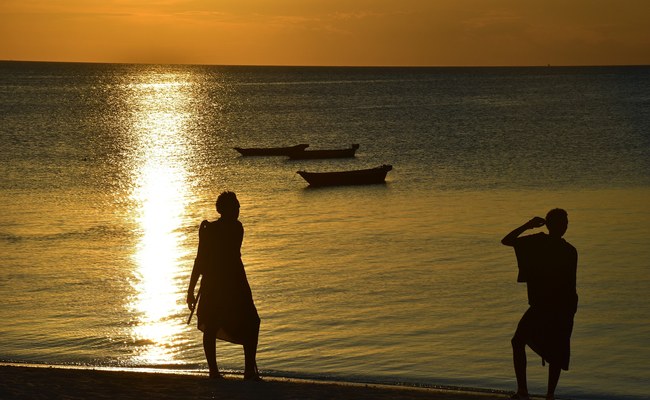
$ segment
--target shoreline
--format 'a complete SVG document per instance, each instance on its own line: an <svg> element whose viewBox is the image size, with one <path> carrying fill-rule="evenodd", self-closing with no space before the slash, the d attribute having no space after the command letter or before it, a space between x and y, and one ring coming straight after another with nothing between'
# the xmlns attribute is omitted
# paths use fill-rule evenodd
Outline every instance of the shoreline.
<svg viewBox="0 0 650 400"><path fill-rule="evenodd" d="M367 383L268 376L262 376L263 382L243 381L240 374L225 374L223 380L211 380L202 372L151 369L95 368L38 364L0 363L0 399L143 399L152 398L164 400L193 398L198 399L313 399L406 400L431 399L436 400L492 400L508 398L509 392L476 389L419 386L399 384Z"/></svg>

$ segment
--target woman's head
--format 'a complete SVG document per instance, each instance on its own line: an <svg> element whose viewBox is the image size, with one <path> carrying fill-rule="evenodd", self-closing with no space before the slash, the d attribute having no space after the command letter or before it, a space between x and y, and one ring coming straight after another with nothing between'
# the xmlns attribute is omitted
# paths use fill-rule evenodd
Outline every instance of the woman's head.
<svg viewBox="0 0 650 400"><path fill-rule="evenodd" d="M568 227L568 215L566 211L560 208L556 208L549 211L546 216L546 225L549 232L552 236L562 237L566 231Z"/></svg>
<svg viewBox="0 0 650 400"><path fill-rule="evenodd" d="M231 218L237 219L239 215L239 211L240 205L235 193L229 191L225 191L220 194L217 199L216 203L216 207L217 211L222 217Z"/></svg>

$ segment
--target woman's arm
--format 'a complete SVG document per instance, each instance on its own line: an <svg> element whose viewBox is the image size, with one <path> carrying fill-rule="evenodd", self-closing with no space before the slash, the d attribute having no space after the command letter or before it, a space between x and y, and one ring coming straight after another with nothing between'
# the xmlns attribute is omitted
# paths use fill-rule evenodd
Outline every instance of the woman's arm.
<svg viewBox="0 0 650 400"><path fill-rule="evenodd" d="M196 285L201 274L201 263L203 254L204 240L202 240L202 236L203 231L208 225L208 221L204 220L200 225L199 234L199 243L197 251L197 255L195 259L192 271L188 288L186 302L191 311L195 305L196 299L194 294Z"/></svg>
<svg viewBox="0 0 650 400"><path fill-rule="evenodd" d="M191 276L186 299L187 304L190 310L194 308L196 301L195 294L194 296L195 288L196 284L200 275L200 268L198 268L198 264L196 258L195 261Z"/></svg>
<svg viewBox="0 0 650 400"><path fill-rule="evenodd" d="M236 232L235 238L235 242L237 250L240 254L241 248L243 241L244 234L244 230L243 226L240 221L239 225L238 223L238 228Z"/></svg>
<svg viewBox="0 0 650 400"><path fill-rule="evenodd" d="M545 221L544 218L539 217L535 217L523 225L515 229L505 236L501 241L502 244L508 246L515 246L516 240L521 234L527 230L536 228L545 225Z"/></svg>

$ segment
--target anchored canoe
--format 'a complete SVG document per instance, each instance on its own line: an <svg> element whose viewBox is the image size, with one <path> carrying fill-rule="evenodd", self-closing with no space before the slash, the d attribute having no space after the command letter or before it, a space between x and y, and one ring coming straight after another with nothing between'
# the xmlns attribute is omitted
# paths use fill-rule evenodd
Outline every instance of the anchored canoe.
<svg viewBox="0 0 650 400"><path fill-rule="evenodd" d="M293 150L288 154L291 159L317 159L340 158L350 158L355 156L356 151L359 147L359 144L352 144L350 148L342 149L333 149L313 150L309 150L301 149Z"/></svg>
<svg viewBox="0 0 650 400"><path fill-rule="evenodd" d="M374 168L358 170L327 172L315 172L297 171L297 173L305 179L310 185L315 187L324 186L351 185L356 185L377 184L384 183L387 173L392 169L392 165L384 165Z"/></svg>
<svg viewBox="0 0 650 400"><path fill-rule="evenodd" d="M243 156L287 156L294 152L300 151L304 151L310 144L299 144L294 146L282 147L253 148L246 148L234 147L235 150L239 152Z"/></svg>

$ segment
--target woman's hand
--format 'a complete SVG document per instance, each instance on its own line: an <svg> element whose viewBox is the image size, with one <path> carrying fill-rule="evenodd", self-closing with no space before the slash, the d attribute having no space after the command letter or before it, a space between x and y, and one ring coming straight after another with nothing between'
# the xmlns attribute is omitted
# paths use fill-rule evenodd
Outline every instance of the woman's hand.
<svg viewBox="0 0 650 400"><path fill-rule="evenodd" d="M194 295L193 290L192 292L188 292L186 301L189 309L192 310L194 309L196 303L196 299Z"/></svg>

